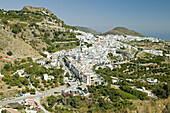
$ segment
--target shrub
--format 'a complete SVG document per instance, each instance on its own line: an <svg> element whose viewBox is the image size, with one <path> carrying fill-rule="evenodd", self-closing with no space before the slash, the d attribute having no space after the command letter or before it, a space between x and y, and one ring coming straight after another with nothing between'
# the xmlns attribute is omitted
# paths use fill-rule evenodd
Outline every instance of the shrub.
<svg viewBox="0 0 170 113"><path fill-rule="evenodd" d="M1 113L7 113L9 112L5 109L6 110L2 110Z"/></svg>
<svg viewBox="0 0 170 113"><path fill-rule="evenodd" d="M41 91L44 91L44 88L41 88Z"/></svg>
<svg viewBox="0 0 170 113"><path fill-rule="evenodd" d="M8 21L4 19L3 18L2 22L7 25L8 23Z"/></svg>
<svg viewBox="0 0 170 113"><path fill-rule="evenodd" d="M11 67L10 64L5 64L4 69L8 71Z"/></svg>
<svg viewBox="0 0 170 113"><path fill-rule="evenodd" d="M165 84L160 84L156 86L157 87L153 89L152 92L153 93L158 97L161 98L168 98L170 92L170 88L168 86L170 86L170 82L167 84L169 85Z"/></svg>
<svg viewBox="0 0 170 113"><path fill-rule="evenodd" d="M10 56L14 54L10 51L8 51L7 54L8 55Z"/></svg>
<svg viewBox="0 0 170 113"><path fill-rule="evenodd" d="M3 92L0 92L0 95L3 95Z"/></svg>
<svg viewBox="0 0 170 113"><path fill-rule="evenodd" d="M11 86L8 86L8 89L11 89Z"/></svg>
<svg viewBox="0 0 170 113"><path fill-rule="evenodd" d="M17 25L12 26L12 32L16 34L20 32L21 32L21 28L20 24L15 24Z"/></svg>
<svg viewBox="0 0 170 113"><path fill-rule="evenodd" d="M127 86L121 86L120 89L131 94L136 96L137 97L142 100L148 100L149 98L146 94L142 92L131 88Z"/></svg>

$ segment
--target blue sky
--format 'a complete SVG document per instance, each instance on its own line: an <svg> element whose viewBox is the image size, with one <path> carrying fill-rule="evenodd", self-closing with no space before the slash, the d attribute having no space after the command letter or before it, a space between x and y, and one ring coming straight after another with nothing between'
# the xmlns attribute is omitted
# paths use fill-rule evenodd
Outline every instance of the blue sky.
<svg viewBox="0 0 170 113"><path fill-rule="evenodd" d="M61 19L65 21L66 24L71 25L77 25L82 26L89 27L101 32L105 32L114 28L114 27L121 26L134 30L143 34L147 36L154 36L158 37L165 38L170 41L170 0L0 0L0 8L3 9L9 10L13 9L18 10L23 8L23 6L27 6L44 7L49 9Z"/></svg>

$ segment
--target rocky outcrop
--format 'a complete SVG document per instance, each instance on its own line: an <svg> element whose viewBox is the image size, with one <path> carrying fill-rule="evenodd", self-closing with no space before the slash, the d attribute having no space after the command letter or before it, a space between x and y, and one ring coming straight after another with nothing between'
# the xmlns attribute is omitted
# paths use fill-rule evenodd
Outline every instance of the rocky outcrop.
<svg viewBox="0 0 170 113"><path fill-rule="evenodd" d="M39 7L25 6L24 7L22 10L25 11L29 11L33 12L40 11L44 11L49 14L54 16L54 14L49 10L45 8Z"/></svg>

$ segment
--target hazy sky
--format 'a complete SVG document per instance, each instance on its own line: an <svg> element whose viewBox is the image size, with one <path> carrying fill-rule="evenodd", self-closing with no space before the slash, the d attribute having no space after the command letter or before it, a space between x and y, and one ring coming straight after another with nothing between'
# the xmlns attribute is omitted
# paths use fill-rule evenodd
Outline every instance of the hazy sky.
<svg viewBox="0 0 170 113"><path fill-rule="evenodd" d="M3 9L9 10L13 9L17 10L23 8L23 6L28 6L43 7L47 8L55 14L61 19L65 21L66 24L71 25L77 25L81 26L90 27L98 31L103 32L110 30L115 27L119 26L123 26L141 33L148 36L159 36L157 37L163 36L167 38L169 37L166 36L170 36L170 5L170 0L0 0L0 8ZM170 40L170 37L167 39Z"/></svg>

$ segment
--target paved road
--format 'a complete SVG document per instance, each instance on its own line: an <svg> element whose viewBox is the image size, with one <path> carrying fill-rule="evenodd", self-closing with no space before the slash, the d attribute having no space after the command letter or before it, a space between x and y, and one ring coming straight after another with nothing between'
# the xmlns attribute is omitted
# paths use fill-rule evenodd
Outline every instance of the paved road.
<svg viewBox="0 0 170 113"><path fill-rule="evenodd" d="M29 97L33 98L34 100L38 105L45 113L49 113L40 103L40 99L46 96L50 96L50 95L54 94L54 91L58 91L61 92L63 90L67 90L72 89L75 87L73 86L72 86L68 88L65 86L61 86L47 91L45 91L41 93L37 91L36 90L36 94L34 95L28 95L20 97L18 97L14 99L9 100L0 102L0 106L3 106L9 104L7 103L21 102L25 99ZM61 62L59 63L62 63L65 69L66 70L71 74L67 67L65 65L63 61L61 60L63 59L58 60Z"/></svg>
<svg viewBox="0 0 170 113"><path fill-rule="evenodd" d="M67 86L61 86L47 91L41 92L43 93L38 93L34 95L28 95L20 97L18 97L14 99L9 100L1 102L0 101L0 105L5 105L9 103L16 102L18 102L19 100L19 102L23 100L24 99L29 98L27 97L32 97L33 99L42 97L49 96L55 93L53 92L55 91L59 91L67 89L70 89L65 87Z"/></svg>
<svg viewBox="0 0 170 113"><path fill-rule="evenodd" d="M42 110L46 113L50 113L41 105L40 100L40 98L36 98L34 99L35 101L41 109Z"/></svg>
<svg viewBox="0 0 170 113"><path fill-rule="evenodd" d="M5 101L1 102L0 101L0 106L3 106L9 104L7 103L21 102L25 99L29 97L32 97L33 98L36 103L37 101L38 106L46 113L50 113L40 104L40 99L46 96L50 96L50 95L54 94L54 91L60 91L61 92L63 90L68 90L73 88L73 86L68 88L65 86L62 86L58 87L54 89L48 90L50 91L45 91L42 93L38 93L35 95L29 95L15 98L15 99Z"/></svg>

